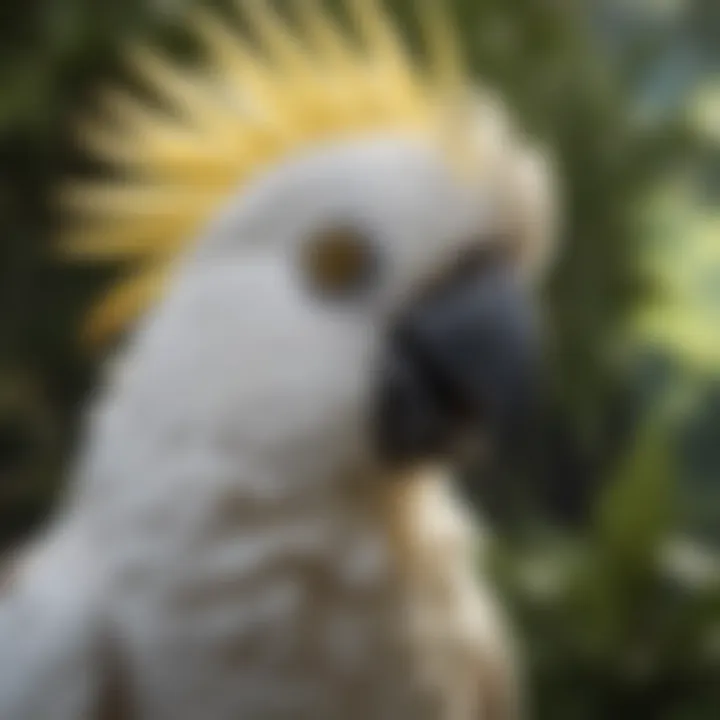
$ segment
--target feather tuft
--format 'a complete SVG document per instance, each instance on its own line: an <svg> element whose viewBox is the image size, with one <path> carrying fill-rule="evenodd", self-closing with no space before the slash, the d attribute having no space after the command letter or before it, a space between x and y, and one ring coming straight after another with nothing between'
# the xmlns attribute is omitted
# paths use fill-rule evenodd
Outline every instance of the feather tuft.
<svg viewBox="0 0 720 720"><path fill-rule="evenodd" d="M227 197L262 171L313 144L385 130L415 132L419 130L434 138L449 130L439 121L438 105L468 88L451 25L436 3L426 0L426 13L433 77L423 77L380 0L345 0L352 31L326 12L319 0L294 0L295 22L281 16L268 0L237 0L237 8L250 36L206 11L195 11L189 21L205 52L205 66L192 71L146 47L136 47L127 54L133 70L162 105L155 107L128 91L108 90L101 99L102 117L81 125L81 142L95 156L117 170L120 177L112 183L80 184L68 188L61 201L71 215L71 232L61 239L61 250L76 260L149 262L152 270L127 283L102 306L107 309L93 314L89 336L98 340L105 331L113 333L134 319L153 295L147 288L157 287L157 268L170 265Z"/></svg>

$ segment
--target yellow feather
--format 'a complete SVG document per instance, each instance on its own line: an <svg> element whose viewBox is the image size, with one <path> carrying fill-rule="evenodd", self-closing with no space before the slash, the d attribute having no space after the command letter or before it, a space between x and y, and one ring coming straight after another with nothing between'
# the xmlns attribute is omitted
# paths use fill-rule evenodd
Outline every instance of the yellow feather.
<svg viewBox="0 0 720 720"><path fill-rule="evenodd" d="M103 344L109 338L117 335L143 312L145 308L151 304L160 296L169 273L168 267L156 266L144 270L123 282L106 295L91 312L85 325L82 340L84 345L93 348Z"/></svg>
<svg viewBox="0 0 720 720"><path fill-rule="evenodd" d="M387 106L378 102L378 84L371 74L369 53L363 56L358 48L353 47L339 28L322 10L321 4L316 0L296 3L301 29L316 61L315 74L307 79L301 88L305 102L298 105L310 133L316 136L322 136L334 130L348 132L367 125L369 118L380 123ZM388 78L383 78L383 86Z"/></svg>
<svg viewBox="0 0 720 720"><path fill-rule="evenodd" d="M265 116L269 122L277 121L287 108L283 100L284 96L273 72L264 62L249 51L237 35L226 28L211 15L203 11L197 11L194 17L192 25L209 55L218 80L223 83L224 90L238 102L238 112L253 112Z"/></svg>
<svg viewBox="0 0 720 720"><path fill-rule="evenodd" d="M371 66L376 86L381 96L381 104L402 115L415 116L422 113L422 104L427 101L422 95L422 84L416 76L409 58L389 18L376 0L350 0L349 6L364 45L371 57Z"/></svg>
<svg viewBox="0 0 720 720"><path fill-rule="evenodd" d="M326 71L330 69L336 72L341 72L354 64L351 50L348 46L347 40L324 11L318 0L308 0L304 2L295 2L301 30L307 40L311 52L316 61L316 66L319 71Z"/></svg>
<svg viewBox="0 0 720 720"><path fill-rule="evenodd" d="M102 161L108 162L123 171L150 179L178 183L188 179L200 186L228 184L237 176L242 157L242 152L228 153L227 148L213 138L177 131L172 127L139 133L115 130L96 121L82 124L77 135L80 146Z"/></svg>
<svg viewBox="0 0 720 720"><path fill-rule="evenodd" d="M236 6L242 15L257 34L260 41L270 59L277 65L278 69L287 72L294 72L307 65L307 60L296 39L288 30L273 8L268 0L236 0Z"/></svg>
<svg viewBox="0 0 720 720"><path fill-rule="evenodd" d="M420 17L424 30L429 58L431 90L436 99L437 125L438 139L458 173L465 177L477 169L473 154L467 152L468 145L472 143L475 119L473 101L466 79L466 70L447 7L435 0L422 0Z"/></svg>
<svg viewBox="0 0 720 720"><path fill-rule="evenodd" d="M430 63L431 79L434 80L436 92L450 101L463 96L467 90L466 73L457 38L457 34L452 25L446 5L435 0L423 0L421 4L422 10L420 16L424 28Z"/></svg>
<svg viewBox="0 0 720 720"><path fill-rule="evenodd" d="M217 192L194 188L149 185L133 185L106 183L105 184L68 186L61 194L61 202L66 207L88 215L111 218L127 218L140 215L175 216L181 207L183 213L190 211L206 211L219 202Z"/></svg>
<svg viewBox="0 0 720 720"><path fill-rule="evenodd" d="M129 281L105 300L91 318L89 335L96 340L117 330L156 295L158 268L176 258L229 195L262 171L315 142L379 131L421 132L432 141L442 138L456 153L464 140L437 106L456 101L469 90L451 26L436 0L425 0L425 17L432 61L432 78L424 78L379 0L345 0L355 32L353 36L329 15L318 0L292 0L295 22L283 20L267 0L243 0L240 9L261 49L256 51L240 33L211 14L195 11L190 23L205 49L206 65L194 73L146 48L137 48L128 55L139 76L168 108L161 111L128 92L113 91L103 94L102 120L82 125L80 139L93 153L122 171L123 180L69 187L62 201L75 219L70 232L62 238L62 251L81 260L152 260L153 269Z"/></svg>
<svg viewBox="0 0 720 720"><path fill-rule="evenodd" d="M101 128L94 128L83 131L82 145L100 159L139 177L160 182L181 182L183 178L188 178L196 185L207 189L214 188L221 191L239 177L244 157L242 153L223 153L202 143L185 142L179 139L167 138L152 140L145 138L132 140L128 138L116 137Z"/></svg>
<svg viewBox="0 0 720 720"><path fill-rule="evenodd" d="M349 0L349 9L357 27L358 33L363 41L366 49L376 61L380 61L386 64L388 69L399 69L406 75L410 75L408 57L389 19L376 0Z"/></svg>
<svg viewBox="0 0 720 720"><path fill-rule="evenodd" d="M90 263L127 261L133 259L158 258L162 259L178 254L192 239L187 227L192 227L192 220L184 215L178 215L174 217L160 216L151 216L137 217L114 223L106 220L91 222L75 222L59 238L60 246L64 252L73 256L77 261ZM196 224L202 223L202 216L196 218Z"/></svg>
<svg viewBox="0 0 720 720"><path fill-rule="evenodd" d="M188 133L192 128L185 124L180 123L177 119L169 116L167 112L152 108L145 102L126 91L115 88L107 88L100 94L98 104L103 115L111 122L113 127L118 128L127 133L139 134L154 133Z"/></svg>
<svg viewBox="0 0 720 720"><path fill-rule="evenodd" d="M213 81L193 74L186 69L175 67L151 49L137 47L128 54L128 61L142 79L162 98L167 101L180 116L192 126L205 131L215 133L227 133L231 127L233 113L229 111L227 99L213 86Z"/></svg>

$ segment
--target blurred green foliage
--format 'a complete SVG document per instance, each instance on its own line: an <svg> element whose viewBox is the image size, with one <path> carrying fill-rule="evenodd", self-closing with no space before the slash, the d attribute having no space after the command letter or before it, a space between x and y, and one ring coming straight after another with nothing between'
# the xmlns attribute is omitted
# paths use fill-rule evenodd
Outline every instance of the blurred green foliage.
<svg viewBox="0 0 720 720"><path fill-rule="evenodd" d="M541 718L591 720L625 710L638 718L698 720L720 717L720 594L717 558L701 539L720 541L720 451L716 428L720 426L720 223L712 207L720 181L717 60L712 51L720 41L720 6L714 0L543 2L536 0L454 0L473 70L508 100L521 126L553 148L566 196L563 249L548 291L552 330L550 384L545 415L516 489L523 500L519 521L508 527L496 556L498 577L527 644L537 715ZM81 313L110 276L106 270L59 266L48 251L59 222L50 200L61 178L91 167L73 143L72 123L90 108L99 82L128 79L119 54L125 41L142 36L182 53L191 47L182 25L182 9L197 0L37 0L22 4L4 3L0 11L0 534L0 544L22 536L44 516L62 482L65 462L72 451L80 408L95 379L96 361L80 354L75 339ZM414 1L391 2L403 31L413 36ZM510 483L496 482L489 487L507 505Z"/></svg>
<svg viewBox="0 0 720 720"><path fill-rule="evenodd" d="M686 718L694 720L716 717L720 706L720 557L708 549L685 538L678 508L677 468L673 460L675 450L669 442L679 408L675 400L672 424L666 409L655 414L618 467L593 516L588 532L581 538L555 534L533 544L531 551L527 545L500 544L494 557L496 573L519 626L527 654L538 718L600 720L621 712L640 718ZM688 405L680 403L683 413Z"/></svg>

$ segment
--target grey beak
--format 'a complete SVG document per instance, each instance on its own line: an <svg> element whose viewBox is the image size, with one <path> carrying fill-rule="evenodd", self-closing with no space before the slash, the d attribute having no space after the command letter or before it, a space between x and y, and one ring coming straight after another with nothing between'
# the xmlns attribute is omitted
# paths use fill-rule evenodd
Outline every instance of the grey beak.
<svg viewBox="0 0 720 720"><path fill-rule="evenodd" d="M476 435L478 443L485 437L502 451L510 450L520 438L531 414L536 394L540 349L538 327L531 299L507 266L499 265L461 277L414 305L395 326L389 339L384 365L381 370L377 418L378 443L382 454L388 460L401 462L452 455L458 441L467 442L468 435Z"/></svg>

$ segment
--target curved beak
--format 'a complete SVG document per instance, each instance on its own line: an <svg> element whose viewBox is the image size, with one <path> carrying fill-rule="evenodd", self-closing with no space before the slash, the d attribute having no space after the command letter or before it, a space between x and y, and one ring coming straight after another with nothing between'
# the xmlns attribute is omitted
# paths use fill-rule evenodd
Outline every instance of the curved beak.
<svg viewBox="0 0 720 720"><path fill-rule="evenodd" d="M522 442L535 403L540 355L539 329L532 299L508 266L498 265L451 282L409 309L391 332L381 373L376 422L378 444L383 458L392 462L409 462L442 458L463 459L455 456L480 448L489 441L496 452L507 453Z"/></svg>

